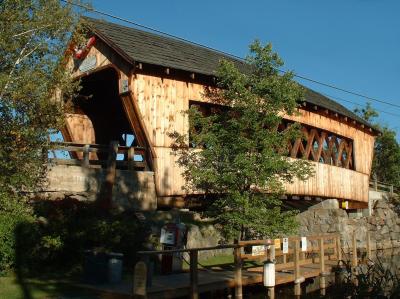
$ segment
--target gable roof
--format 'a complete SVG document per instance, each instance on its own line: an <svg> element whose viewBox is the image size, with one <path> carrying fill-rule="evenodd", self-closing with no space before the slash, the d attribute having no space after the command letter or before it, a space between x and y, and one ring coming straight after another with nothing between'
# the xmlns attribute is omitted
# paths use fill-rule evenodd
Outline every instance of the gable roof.
<svg viewBox="0 0 400 299"><path fill-rule="evenodd" d="M210 76L215 75L215 71L219 64L220 60L225 59L232 61L242 72L249 68L245 62L222 53L199 45L195 45L178 39L164 36L102 20L85 17L91 31L102 39L112 48L131 63L138 62L161 66ZM357 115L340 104L317 92L305 87L306 90L305 97L306 102L329 110L352 119L368 127L373 128L373 126Z"/></svg>

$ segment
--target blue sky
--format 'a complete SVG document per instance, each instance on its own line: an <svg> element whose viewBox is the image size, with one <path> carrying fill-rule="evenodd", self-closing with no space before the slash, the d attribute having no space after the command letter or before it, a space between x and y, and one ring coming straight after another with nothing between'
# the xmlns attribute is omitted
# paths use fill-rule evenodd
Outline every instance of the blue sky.
<svg viewBox="0 0 400 299"><path fill-rule="evenodd" d="M248 52L248 46L256 37L264 43L270 42L285 62L285 69L290 69L301 75L388 102L400 105L400 0L340 0L332 1L310 0L255 0L251 1L223 0L184 1L180 0L149 0L143 1L121 0L92 0L92 5L96 9L122 17L154 28L187 39L239 56L245 56ZM365 105L365 99L328 88L305 81L299 82L333 98L352 110L356 105L338 100L338 98ZM374 108L396 115L380 112L380 121L400 133L400 108L372 102Z"/></svg>

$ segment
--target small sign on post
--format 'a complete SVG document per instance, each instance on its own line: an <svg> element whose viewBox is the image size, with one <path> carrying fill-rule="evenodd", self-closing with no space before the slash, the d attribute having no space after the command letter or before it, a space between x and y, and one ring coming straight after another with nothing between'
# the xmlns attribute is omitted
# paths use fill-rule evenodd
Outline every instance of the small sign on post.
<svg viewBox="0 0 400 299"><path fill-rule="evenodd" d="M282 249L282 253L284 254L288 254L289 252L289 243L288 238L283 238Z"/></svg>
<svg viewBox="0 0 400 299"><path fill-rule="evenodd" d="M146 295L147 274L147 269L146 265L142 260L135 265L134 274L133 295L136 297L145 297Z"/></svg>
<svg viewBox="0 0 400 299"><path fill-rule="evenodd" d="M307 238L305 237L301 237L301 244L300 242L301 246L301 251L303 252L307 251Z"/></svg>
<svg viewBox="0 0 400 299"><path fill-rule="evenodd" d="M280 239L274 239L274 246L276 250L280 249L281 247L281 243Z"/></svg>
<svg viewBox="0 0 400 299"><path fill-rule="evenodd" d="M252 246L252 256L261 256L266 254L266 246L262 245L258 245L256 246Z"/></svg>

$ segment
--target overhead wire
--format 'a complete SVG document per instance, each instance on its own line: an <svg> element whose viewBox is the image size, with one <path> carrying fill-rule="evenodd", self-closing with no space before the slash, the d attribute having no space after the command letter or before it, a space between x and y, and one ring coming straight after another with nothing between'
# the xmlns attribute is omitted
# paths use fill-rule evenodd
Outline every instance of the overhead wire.
<svg viewBox="0 0 400 299"><path fill-rule="evenodd" d="M361 103L357 103L337 96L333 96L333 95L322 92L318 92L321 94L329 98L335 99L335 100L349 103L361 108L364 108ZM397 114L383 110L374 108L375 111L383 113L390 115L395 116L400 118L400 114Z"/></svg>
<svg viewBox="0 0 400 299"><path fill-rule="evenodd" d="M106 12L100 11L94 8L81 4L73 2L69 0L60 0L60 1L74 6L79 7L91 12L105 16L125 22L138 27L158 33L164 36L166 36L194 45L199 46L206 49L211 50L229 57L237 59L243 62L246 60L242 57L213 48L184 38L179 37L145 25L117 16ZM332 84L326 83L297 74L292 74L297 78L304 80L323 86L356 96L362 98L365 102L367 100L383 104L397 108L400 108L400 105L392 103L386 100L383 100L343 88L336 86ZM276 69L282 73L288 73L288 71L280 69ZM393 113L388 112L380 111L386 113L391 114Z"/></svg>

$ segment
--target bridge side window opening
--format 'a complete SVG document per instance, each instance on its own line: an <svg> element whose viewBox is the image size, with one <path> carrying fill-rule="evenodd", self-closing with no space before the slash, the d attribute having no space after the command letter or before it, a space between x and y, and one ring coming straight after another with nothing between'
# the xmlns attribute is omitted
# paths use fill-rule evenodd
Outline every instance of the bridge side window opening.
<svg viewBox="0 0 400 299"><path fill-rule="evenodd" d="M289 148L289 157L308 160L349 169L354 170L353 140L322 129L302 124L301 126L302 136L290 142L288 146ZM294 123L286 120L285 119L280 129L282 130Z"/></svg>
<svg viewBox="0 0 400 299"><path fill-rule="evenodd" d="M301 125L301 137L291 141L288 145L288 156L297 159L304 159L312 161L354 170L353 140L322 129L302 124ZM189 108L194 108L204 116L209 116L216 113L220 113L229 108L218 105L195 101L189 101ZM198 131L199 133L201 129L200 125L195 125L189 133L189 147L203 147L206 145L196 144L196 143L193 137ZM294 123L284 119L278 130L283 130Z"/></svg>

